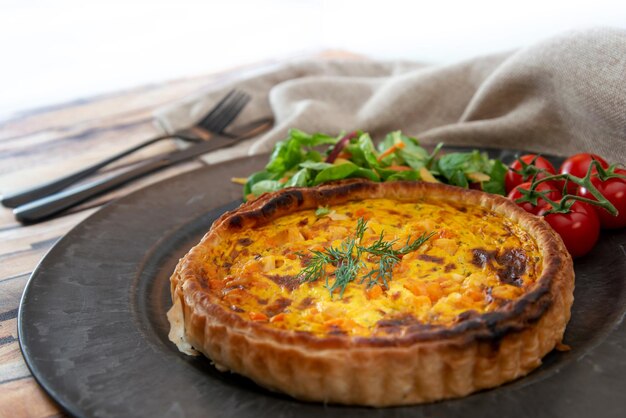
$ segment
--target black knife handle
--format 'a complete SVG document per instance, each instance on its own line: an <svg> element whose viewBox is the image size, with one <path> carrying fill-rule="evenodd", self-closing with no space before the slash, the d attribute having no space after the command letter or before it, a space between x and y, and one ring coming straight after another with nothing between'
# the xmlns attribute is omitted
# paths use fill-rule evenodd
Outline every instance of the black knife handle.
<svg viewBox="0 0 626 418"><path fill-rule="evenodd" d="M39 185L7 194L2 196L1 204L6 207L14 208L50 195L64 189L96 172L101 168L134 152L147 146L164 139L172 137L170 135L163 135L143 142L133 147L118 153L101 161L70 174Z"/></svg>
<svg viewBox="0 0 626 418"><path fill-rule="evenodd" d="M170 164L168 160L160 159L156 159L144 162L133 168L125 172L100 180L82 185L78 187L40 199L30 203L18 207L12 211L17 220L23 223L32 223L40 221L52 216L57 213L76 205L95 196L102 194L123 184L149 173L160 169Z"/></svg>

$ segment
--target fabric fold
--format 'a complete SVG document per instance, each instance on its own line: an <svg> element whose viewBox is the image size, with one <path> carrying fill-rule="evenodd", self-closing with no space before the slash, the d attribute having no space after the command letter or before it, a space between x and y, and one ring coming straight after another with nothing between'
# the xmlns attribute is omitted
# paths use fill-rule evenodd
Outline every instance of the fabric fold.
<svg viewBox="0 0 626 418"><path fill-rule="evenodd" d="M417 137L427 146L442 142L451 145L522 149L535 152L566 155L578 152L595 152L614 162L626 162L626 31L620 29L598 28L567 33L515 51L480 57L451 65L440 66L408 62L340 61L301 61L280 66L238 80L217 90L200 93L158 111L155 116L164 130L171 131L192 125L227 91L235 86L251 94L255 98L236 122L241 123L272 114L276 121L274 128L263 136L242 142L234 147L207 155L205 159L211 163L248 155L269 152L277 141L285 138L290 128L333 134L358 129L370 132L374 138L380 138L387 132L398 130Z"/></svg>

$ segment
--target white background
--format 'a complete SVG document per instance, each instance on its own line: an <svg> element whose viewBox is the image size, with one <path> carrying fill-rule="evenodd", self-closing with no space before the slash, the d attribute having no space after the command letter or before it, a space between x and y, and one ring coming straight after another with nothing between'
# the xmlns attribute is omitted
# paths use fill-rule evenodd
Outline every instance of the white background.
<svg viewBox="0 0 626 418"><path fill-rule="evenodd" d="M174 0L103 1L65 0L0 0L0 120L15 116L22 110L60 103L140 85L207 73L270 58L279 58L331 48L361 53L376 59L406 59L430 62L446 63L478 55L520 47L565 30L586 28L600 25L626 28L626 2L622 0L571 1L529 0L512 2L477 0L470 1L328 0L233 0L211 1Z"/></svg>

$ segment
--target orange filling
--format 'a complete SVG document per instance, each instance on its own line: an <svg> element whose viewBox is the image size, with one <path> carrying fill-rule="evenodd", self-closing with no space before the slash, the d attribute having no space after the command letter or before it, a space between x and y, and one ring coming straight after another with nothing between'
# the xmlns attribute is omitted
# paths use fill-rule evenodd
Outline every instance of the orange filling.
<svg viewBox="0 0 626 418"><path fill-rule="evenodd" d="M372 199L332 207L327 215L317 216L314 210L302 211L281 217L270 224L232 234L208 255L206 269L212 278L209 283L212 292L224 307L248 320L274 328L307 332L317 335L381 336L400 332L408 326L450 325L461 320L460 315L468 311L479 314L492 311L521 296L534 284L541 271L541 256L535 241L521 227L504 217L480 207L462 207L440 202L403 203L386 199ZM363 279L367 272L377 267L377 260L364 255L357 278L347 285L341 298L338 291L331 294L327 286L333 283L336 266L326 265L326 278L304 283L301 270L311 261L311 250L322 251L330 246L339 247L345 238L354 236L358 218L369 221L361 243L365 245L374 243L383 231L385 241L397 240L394 249L426 232L436 233L418 249L403 256L393 268L391 278L386 285L381 281L374 283Z"/></svg>

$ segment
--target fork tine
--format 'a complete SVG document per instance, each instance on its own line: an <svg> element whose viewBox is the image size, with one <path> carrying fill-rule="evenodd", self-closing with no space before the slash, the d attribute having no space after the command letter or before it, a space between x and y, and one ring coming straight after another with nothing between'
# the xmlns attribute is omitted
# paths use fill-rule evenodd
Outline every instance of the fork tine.
<svg viewBox="0 0 626 418"><path fill-rule="evenodd" d="M228 92L211 110L208 114L204 116L202 120L197 125L202 125L218 115L222 111L223 107L227 105L233 98L237 94L237 90L233 89Z"/></svg>
<svg viewBox="0 0 626 418"><path fill-rule="evenodd" d="M232 95L230 95L229 100L224 102L220 109L207 116L204 120L199 123L200 126L212 132L220 133L236 118L250 100L250 96L243 92L234 90Z"/></svg>
<svg viewBox="0 0 626 418"><path fill-rule="evenodd" d="M212 132L222 132L242 110L249 100L249 96L241 91L236 91L229 102L224 105L219 112L216 112L213 117L208 119L202 127Z"/></svg>
<svg viewBox="0 0 626 418"><path fill-rule="evenodd" d="M245 95L240 97L238 101L231 106L227 111L223 112L221 116L215 123L213 128L215 132L223 132L224 129L231 124L231 123L241 112L250 100L249 96Z"/></svg>

